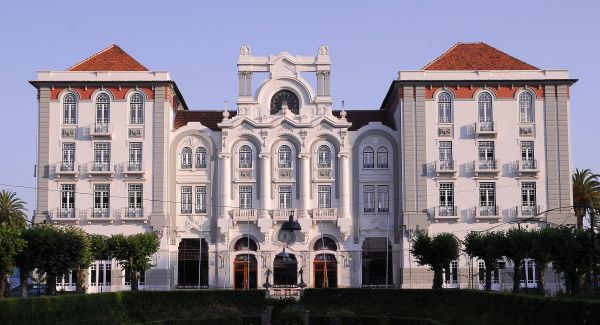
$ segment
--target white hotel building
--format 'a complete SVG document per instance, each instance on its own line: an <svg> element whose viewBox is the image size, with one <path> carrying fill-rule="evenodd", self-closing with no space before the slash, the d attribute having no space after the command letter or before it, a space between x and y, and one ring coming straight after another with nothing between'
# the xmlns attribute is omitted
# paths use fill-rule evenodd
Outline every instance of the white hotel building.
<svg viewBox="0 0 600 325"><path fill-rule="evenodd" d="M428 229L430 233L452 232L461 240L470 230L502 230L518 226L533 228L546 224L572 224L570 177L569 88L575 81L566 70L541 70L482 43L459 43L421 70L398 72L378 110L334 110L330 82L331 62L327 47L321 46L315 56L295 56L286 52L271 56L253 56L248 46L241 46L238 62L239 87L236 111L190 110L169 72L149 70L114 45L64 71L40 71L32 84L38 91L37 203L34 221L79 226L89 233L103 234L156 232L162 245L140 282L145 290L168 290L182 288L261 288L267 283L274 288L295 288L301 280L309 287L350 287L391 285L404 288L431 287L432 272L411 260L409 239L416 229ZM114 260L101 260L93 263L89 277L90 291L127 290L128 280ZM446 286L466 288L479 287L479 262L461 256L445 274ZM500 290L512 286L510 262L494 274L494 288ZM291 214L302 228L291 235L279 229ZM536 286L534 264L527 261L523 286ZM550 267L546 278L549 290L557 290L562 282ZM61 284L66 290L73 289L72 278L66 277ZM290 258L283 259L278 255L285 246Z"/></svg>

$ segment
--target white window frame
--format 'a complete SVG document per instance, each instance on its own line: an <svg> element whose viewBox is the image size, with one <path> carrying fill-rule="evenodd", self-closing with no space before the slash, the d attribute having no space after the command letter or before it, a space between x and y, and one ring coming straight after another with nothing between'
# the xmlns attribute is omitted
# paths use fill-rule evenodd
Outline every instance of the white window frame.
<svg viewBox="0 0 600 325"><path fill-rule="evenodd" d="M386 146L379 146L377 149L377 168L380 169L387 169L389 165L389 157L388 152L389 152Z"/></svg>
<svg viewBox="0 0 600 325"><path fill-rule="evenodd" d="M191 214L192 212L192 186L181 186L181 214Z"/></svg>
<svg viewBox="0 0 600 325"><path fill-rule="evenodd" d="M321 145L318 147L317 154L318 157L317 162L318 168L331 168L332 166L332 160L331 155L332 157L331 148L327 145Z"/></svg>
<svg viewBox="0 0 600 325"><path fill-rule="evenodd" d="M292 150L290 146L286 145L281 145L278 149L278 167L281 168L291 168L292 166Z"/></svg>
<svg viewBox="0 0 600 325"><path fill-rule="evenodd" d="M252 209L253 204L252 195L253 194L252 187L251 185L240 185L239 188L239 208L242 209Z"/></svg>
<svg viewBox="0 0 600 325"><path fill-rule="evenodd" d="M110 217L110 184L94 184L94 209L93 213L95 217Z"/></svg>
<svg viewBox="0 0 600 325"><path fill-rule="evenodd" d="M281 210L285 210L292 209L292 186L290 185L280 185L278 189L279 191L279 209Z"/></svg>
<svg viewBox="0 0 600 325"><path fill-rule="evenodd" d="M368 213L374 213L375 211L375 185L363 185L363 212Z"/></svg>
<svg viewBox="0 0 600 325"><path fill-rule="evenodd" d="M253 164L253 152L252 148L248 145L242 145L239 150L239 168L252 168Z"/></svg>
<svg viewBox="0 0 600 325"><path fill-rule="evenodd" d="M207 197L206 186L196 186L195 189L195 198L196 202L195 207L195 213L201 214L205 214L207 211L207 207L206 203L207 201Z"/></svg>
<svg viewBox="0 0 600 325"><path fill-rule="evenodd" d="M488 92L483 92L478 96L479 116L479 122L493 122L493 99L492 95Z"/></svg>
<svg viewBox="0 0 600 325"><path fill-rule="evenodd" d="M135 92L137 93L132 94L130 98L130 124L144 124L143 111L144 113L144 97L141 93Z"/></svg>
<svg viewBox="0 0 600 325"><path fill-rule="evenodd" d="M534 98L532 94L527 91L523 91L519 96L519 119L521 123L534 123Z"/></svg>
<svg viewBox="0 0 600 325"><path fill-rule="evenodd" d="M380 212L389 212L389 186L387 185L377 185L377 211Z"/></svg>
<svg viewBox="0 0 600 325"><path fill-rule="evenodd" d="M195 157L195 167L198 168L207 168L207 151L205 147L199 146L201 147L196 148Z"/></svg>
<svg viewBox="0 0 600 325"><path fill-rule="evenodd" d="M318 208L320 209L324 209L331 208L331 185L318 185Z"/></svg>
<svg viewBox="0 0 600 325"><path fill-rule="evenodd" d="M438 95L438 123L452 123L452 99L451 95L447 92L443 92Z"/></svg>
<svg viewBox="0 0 600 325"><path fill-rule="evenodd" d="M67 93L63 98L63 125L72 125L77 124L77 104L78 104L76 95L72 93Z"/></svg>
<svg viewBox="0 0 600 325"><path fill-rule="evenodd" d="M192 167L192 148L186 146L181 149L181 169L191 169Z"/></svg>
<svg viewBox="0 0 600 325"><path fill-rule="evenodd" d="M363 168L366 169L373 169L375 165L375 154L374 149L370 146L366 146L363 150Z"/></svg>
<svg viewBox="0 0 600 325"><path fill-rule="evenodd" d="M96 98L96 108L95 115L96 127L107 127L110 123L110 105L111 101L109 95L105 93L99 93Z"/></svg>

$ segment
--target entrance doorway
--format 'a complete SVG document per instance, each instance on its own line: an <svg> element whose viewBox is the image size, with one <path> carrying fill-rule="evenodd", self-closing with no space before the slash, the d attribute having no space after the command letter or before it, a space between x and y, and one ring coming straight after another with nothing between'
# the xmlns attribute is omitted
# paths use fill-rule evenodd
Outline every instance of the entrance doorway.
<svg viewBox="0 0 600 325"><path fill-rule="evenodd" d="M274 260L273 266L274 282L274 287L296 287L298 282L297 267L297 262L296 258L294 254L288 254L288 257L284 257L280 255L277 255Z"/></svg>
<svg viewBox="0 0 600 325"><path fill-rule="evenodd" d="M234 261L234 289L257 289L257 263L255 255L241 254L237 255Z"/></svg>
<svg viewBox="0 0 600 325"><path fill-rule="evenodd" d="M178 252L178 287L183 288L208 288L208 244L205 239L182 239L179 245Z"/></svg>
<svg viewBox="0 0 600 325"><path fill-rule="evenodd" d="M363 243L362 248L362 287L386 287L386 281L388 286L393 285L393 273L392 252L391 245L386 238L378 237L367 237ZM387 273L386 270L386 263L387 265Z"/></svg>
<svg viewBox="0 0 600 325"><path fill-rule="evenodd" d="M314 265L314 288L337 288L337 262L335 256L332 254L318 254L315 258L313 263Z"/></svg>

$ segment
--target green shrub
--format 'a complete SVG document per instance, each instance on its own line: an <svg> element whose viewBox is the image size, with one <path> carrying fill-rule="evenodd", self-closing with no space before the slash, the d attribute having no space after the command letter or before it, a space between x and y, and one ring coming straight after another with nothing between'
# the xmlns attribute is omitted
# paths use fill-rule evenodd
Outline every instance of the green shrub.
<svg viewBox="0 0 600 325"><path fill-rule="evenodd" d="M281 310L274 318L273 323L275 325L304 325L304 312L296 307L294 306L288 305Z"/></svg>

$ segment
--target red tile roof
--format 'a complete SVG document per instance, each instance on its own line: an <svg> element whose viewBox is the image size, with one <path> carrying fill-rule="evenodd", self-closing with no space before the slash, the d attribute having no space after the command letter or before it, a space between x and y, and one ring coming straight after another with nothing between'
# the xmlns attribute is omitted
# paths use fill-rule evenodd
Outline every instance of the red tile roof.
<svg viewBox="0 0 600 325"><path fill-rule="evenodd" d="M395 124L392 112L387 110L349 110L348 109L346 119L353 124L349 129L351 131L355 131L371 122L379 122L395 130ZM174 128L175 130L186 125L191 122L199 122L203 125L214 131L218 131L221 129L216 125L223 120L222 111L177 111L174 122ZM339 117L341 111L337 110L332 112L334 116ZM231 118L237 115L237 111L229 111Z"/></svg>
<svg viewBox="0 0 600 325"><path fill-rule="evenodd" d="M147 71L149 70L133 58L118 46L114 44L109 47L101 51L82 61L67 69L67 71Z"/></svg>
<svg viewBox="0 0 600 325"><path fill-rule="evenodd" d="M422 68L422 70L539 70L538 68L513 57L483 42L475 43L461 43L459 42L452 47L443 54L429 64Z"/></svg>

